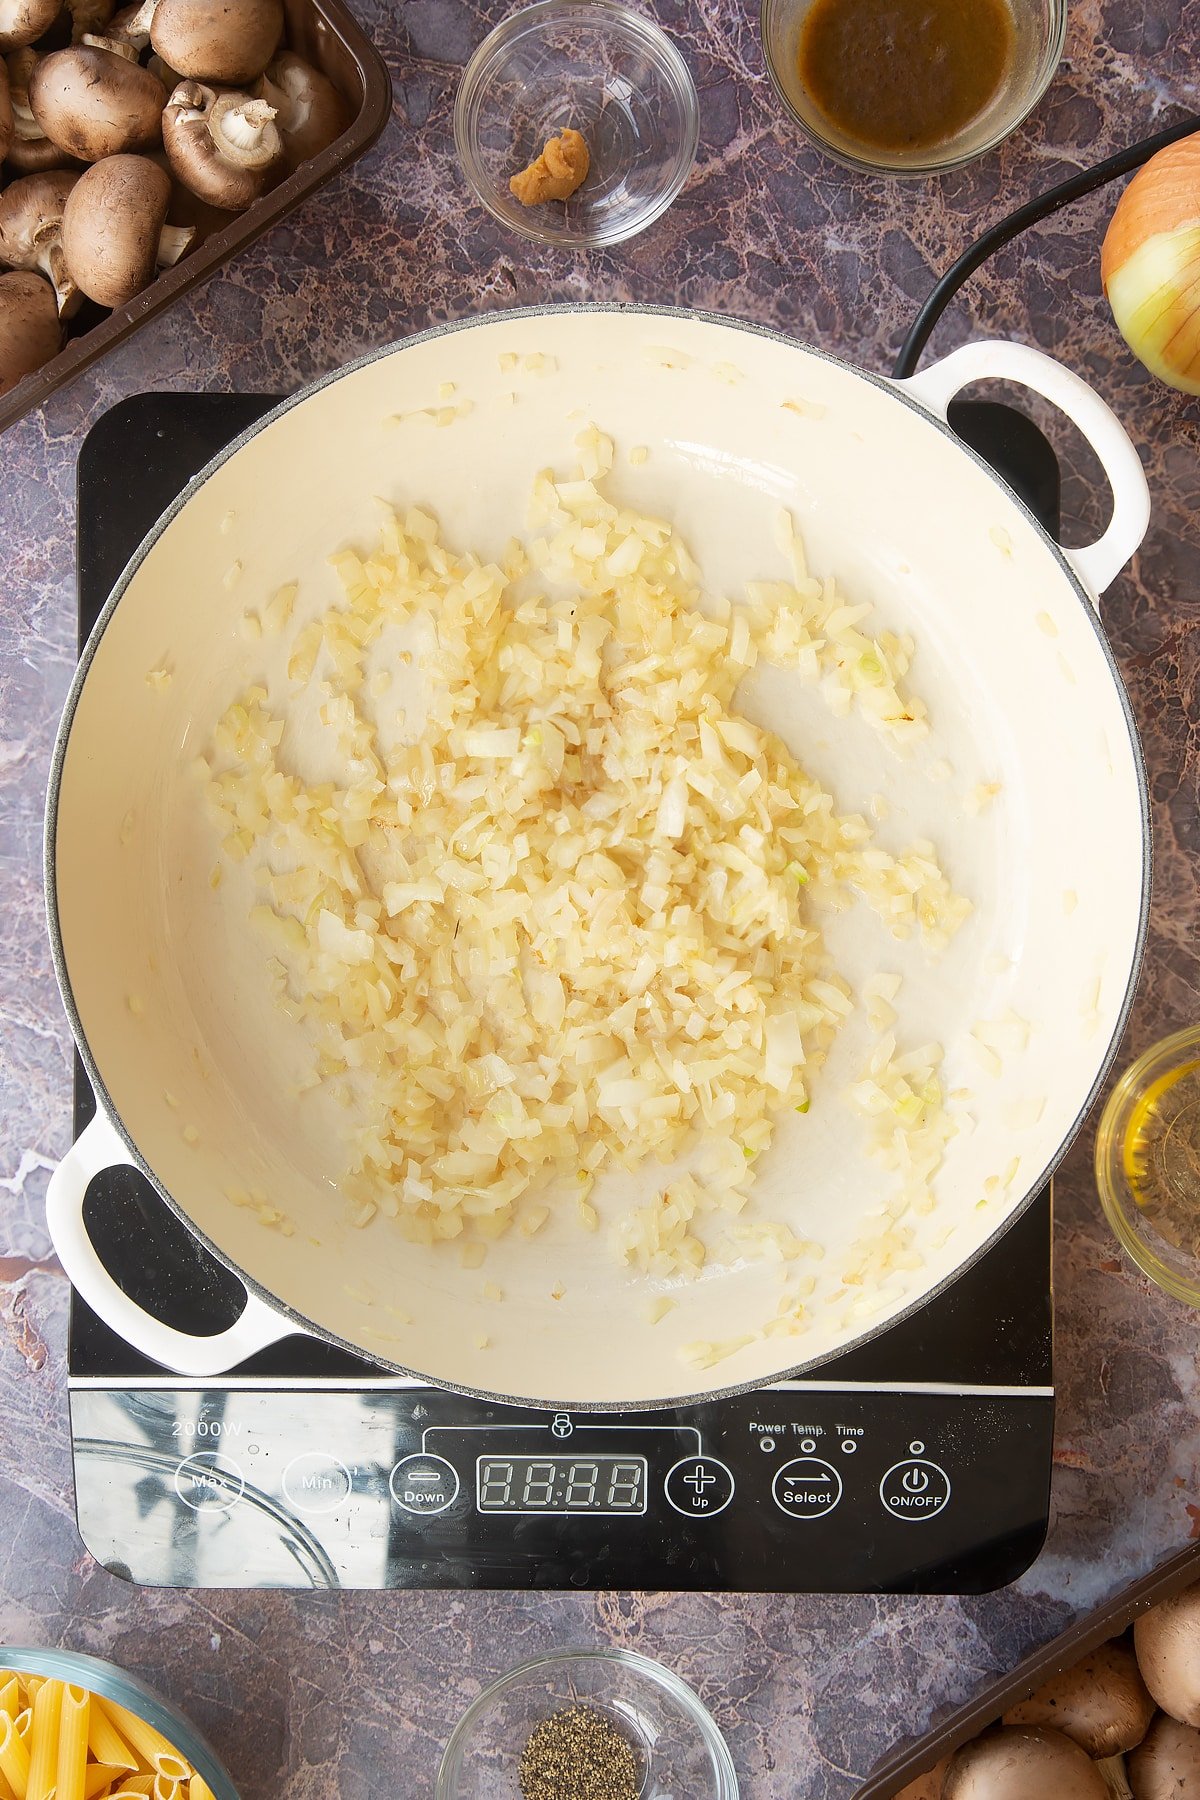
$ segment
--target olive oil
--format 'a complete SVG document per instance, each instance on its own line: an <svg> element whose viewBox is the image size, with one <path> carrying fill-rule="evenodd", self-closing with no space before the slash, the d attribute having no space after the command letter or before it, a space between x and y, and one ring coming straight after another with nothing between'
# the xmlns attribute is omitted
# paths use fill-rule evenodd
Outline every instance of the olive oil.
<svg viewBox="0 0 1200 1800"><path fill-rule="evenodd" d="M984 110L1000 89L1012 65L1015 46L1014 19L1006 0L815 0L801 28L798 51L798 77L818 108L841 134L879 152L910 153L933 148L956 135Z"/></svg>
<svg viewBox="0 0 1200 1800"><path fill-rule="evenodd" d="M1127 1127L1123 1149L1124 1172L1137 1204L1165 1241L1200 1258L1200 1062L1192 1061L1173 1069L1153 1083L1135 1106Z"/></svg>

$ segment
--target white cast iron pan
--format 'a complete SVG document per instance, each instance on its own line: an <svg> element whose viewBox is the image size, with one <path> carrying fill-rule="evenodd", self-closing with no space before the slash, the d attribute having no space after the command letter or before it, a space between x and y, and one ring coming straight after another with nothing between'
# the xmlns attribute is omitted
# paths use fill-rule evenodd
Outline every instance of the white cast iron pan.
<svg viewBox="0 0 1200 1800"><path fill-rule="evenodd" d="M1082 382L1030 348L971 344L911 381L893 384L763 331L675 312L591 308L510 313L422 335L333 376L278 408L206 469L138 551L94 629L68 700L55 756L47 826L47 886L57 974L100 1111L51 1182L50 1228L66 1270L92 1306L137 1347L171 1368L213 1373L296 1328L333 1338L385 1364L452 1387L540 1404L618 1409L739 1388L813 1366L916 1308L989 1246L1048 1178L1096 1092L1124 1022L1143 941L1149 864L1146 789L1133 722L1095 607L1145 532L1149 502L1138 458L1112 414ZM416 1249L382 1219L355 1231L336 1188L345 1155L346 1114L319 1095L290 1098L298 1058L267 986L263 943L246 921L252 892L208 885L217 844L188 771L219 711L250 678L283 685L238 622L284 582L300 580L299 619L336 599L328 553L373 539L378 497L430 507L453 544L496 555L521 523L533 473L573 467L573 438L588 421L651 457L634 470L619 453L613 491L680 524L713 590L784 573L771 529L781 503L796 514L812 563L918 642L911 685L930 702L934 737L906 759L779 673L746 684L744 708L779 730L846 811L884 796L886 848L926 834L976 913L941 958L894 942L862 907L836 920L827 934L838 965L855 983L879 968L903 973L900 1044L943 1043L948 1087L970 1089L975 1128L950 1143L932 1215L903 1221L905 1254L857 1289L841 1282L850 1244L876 1227L893 1179L865 1158L865 1134L840 1097L872 1043L861 1016L846 1025L805 1118L789 1114L760 1170L757 1205L825 1246L804 1339L761 1336L780 1287L774 1264L710 1265L659 1324L649 1324L648 1291L564 1210L538 1237L495 1244L483 1271L462 1269L456 1251ZM1114 488L1113 520L1095 545L1064 553L943 422L952 394L979 377L1015 378L1055 401L1093 442ZM103 1270L82 1227L82 1197L95 1170L132 1161L249 1289L242 1320L217 1339L186 1338L140 1313ZM1029 1041L989 1074L972 1049L971 1028L1011 1011L1030 1023ZM297 1227L285 1238L226 1197L255 1185L281 1201ZM754 1341L706 1374L687 1362L683 1346L749 1334ZM436 406L444 381L473 407L449 429L394 417ZM598 1190L606 1214L663 1185L657 1166ZM973 817L964 799L980 781L1003 784L991 809ZM511 355L544 357L541 368L500 366ZM165 693L145 680L160 667L173 672Z"/></svg>

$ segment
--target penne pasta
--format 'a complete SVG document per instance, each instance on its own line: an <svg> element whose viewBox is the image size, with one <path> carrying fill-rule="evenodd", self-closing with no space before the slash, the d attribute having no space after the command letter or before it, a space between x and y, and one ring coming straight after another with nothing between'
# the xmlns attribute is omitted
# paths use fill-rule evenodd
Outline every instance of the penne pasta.
<svg viewBox="0 0 1200 1800"><path fill-rule="evenodd" d="M137 1770L138 1761L104 1709L103 1703L98 1696L93 1695L89 1714L88 1741L91 1754L99 1762L116 1766L125 1770Z"/></svg>
<svg viewBox="0 0 1200 1800"><path fill-rule="evenodd" d="M118 1785L121 1779L127 1774L127 1770L122 1767L95 1762L87 1764L82 1791L83 1800L96 1800L97 1796L105 1794L114 1783Z"/></svg>
<svg viewBox="0 0 1200 1800"><path fill-rule="evenodd" d="M26 1800L52 1800L56 1783L63 1686L61 1682L49 1679L42 1682L35 1693L29 1742L30 1768L26 1789Z"/></svg>
<svg viewBox="0 0 1200 1800"><path fill-rule="evenodd" d="M70 1683L63 1686L56 1760L56 1800L83 1800L88 1750L88 1730L91 1698L89 1690Z"/></svg>
<svg viewBox="0 0 1200 1800"><path fill-rule="evenodd" d="M16 1721L8 1715L0 1715L0 1770L14 1791L18 1800L25 1800L29 1773L29 1752L19 1732Z"/></svg>
<svg viewBox="0 0 1200 1800"><path fill-rule="evenodd" d="M173 1744L138 1714L94 1692L82 1684L0 1668L0 1800L216 1800L211 1788Z"/></svg>
<svg viewBox="0 0 1200 1800"><path fill-rule="evenodd" d="M177 1780L182 1773L188 1773L190 1768L179 1756L173 1745L165 1737L146 1721L111 1700L97 1700L97 1705L102 1707L115 1727L144 1761L150 1764L154 1773L165 1773Z"/></svg>

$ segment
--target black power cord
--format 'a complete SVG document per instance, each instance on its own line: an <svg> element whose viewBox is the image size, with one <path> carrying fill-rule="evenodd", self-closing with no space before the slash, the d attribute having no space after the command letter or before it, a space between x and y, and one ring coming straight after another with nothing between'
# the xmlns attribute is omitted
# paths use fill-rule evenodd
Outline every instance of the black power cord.
<svg viewBox="0 0 1200 1800"><path fill-rule="evenodd" d="M911 376L942 313L964 282L996 251L1031 226L1037 224L1074 201L1147 163L1158 151L1184 137L1200 131L1200 115L1192 115L1074 175L1011 213L979 237L956 261L930 292L908 333L893 365L893 378L900 379Z"/></svg>

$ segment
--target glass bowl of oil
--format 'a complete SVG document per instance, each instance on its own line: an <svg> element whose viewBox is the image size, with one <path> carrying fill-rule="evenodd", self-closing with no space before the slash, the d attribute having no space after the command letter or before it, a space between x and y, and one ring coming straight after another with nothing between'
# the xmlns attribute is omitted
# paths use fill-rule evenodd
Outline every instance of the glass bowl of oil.
<svg viewBox="0 0 1200 1800"><path fill-rule="evenodd" d="M1100 1197L1108 1222L1128 1255L1164 1292L1200 1308L1200 1025L1176 1033L1151 1046L1120 1078L1104 1109L1096 1141L1095 1170Z"/></svg>
<svg viewBox="0 0 1200 1800"><path fill-rule="evenodd" d="M842 165L872 173L924 177L960 167L992 150L1019 126L1042 98L1062 57L1067 23L1067 0L761 0L761 26L766 63L774 86L796 123L819 148Z"/></svg>

